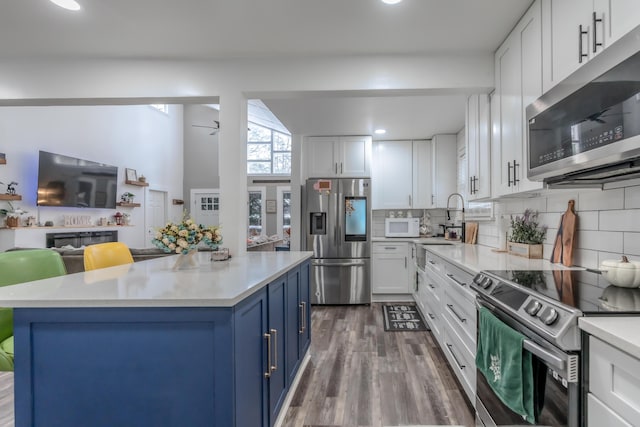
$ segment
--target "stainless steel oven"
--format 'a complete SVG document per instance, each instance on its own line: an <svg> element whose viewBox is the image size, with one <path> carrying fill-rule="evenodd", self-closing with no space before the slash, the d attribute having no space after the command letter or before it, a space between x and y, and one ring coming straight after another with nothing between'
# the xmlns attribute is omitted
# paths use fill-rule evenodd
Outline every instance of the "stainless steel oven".
<svg viewBox="0 0 640 427"><path fill-rule="evenodd" d="M532 355L534 381L534 404L537 414L536 425L553 426L578 426L580 421L580 390L578 382L578 356L576 352L566 352L542 339L534 332L485 299L479 296L476 301L478 307L485 307L500 320L526 337L522 347ZM477 426L506 426L529 425L522 417L508 408L494 392L481 372L477 369L476 401L477 421Z"/></svg>
<svg viewBox="0 0 640 427"><path fill-rule="evenodd" d="M640 307L616 307L608 297L615 289L604 281L597 270L558 268L551 270L506 270L484 271L475 276L471 286L476 292L477 307L485 307L501 321L525 336L523 348L531 353L534 367L534 386L535 404L539 409L536 425L573 427L587 425L585 410L586 388L586 357L582 334L578 326L578 319L583 316L612 316L625 315L637 316L640 312ZM521 417L511 412L496 396L482 374L478 371L476 398L477 424L481 426L530 425L524 422Z"/></svg>

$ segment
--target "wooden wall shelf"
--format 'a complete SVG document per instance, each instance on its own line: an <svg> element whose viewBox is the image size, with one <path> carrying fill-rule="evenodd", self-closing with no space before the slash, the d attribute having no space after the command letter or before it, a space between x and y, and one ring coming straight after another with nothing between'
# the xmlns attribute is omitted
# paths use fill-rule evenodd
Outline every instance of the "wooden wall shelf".
<svg viewBox="0 0 640 427"><path fill-rule="evenodd" d="M0 164L4 165L5 163L6 165L6 159L4 158L0 158Z"/></svg>
<svg viewBox="0 0 640 427"><path fill-rule="evenodd" d="M18 201L22 200L22 196L20 195L14 195L4 194L0 194L0 200L11 201Z"/></svg>
<svg viewBox="0 0 640 427"><path fill-rule="evenodd" d="M142 205L139 203L131 203L121 202L117 202L116 205L122 207L139 207Z"/></svg>
<svg viewBox="0 0 640 427"><path fill-rule="evenodd" d="M135 181L125 180L125 184L137 186L144 187L150 186L148 182Z"/></svg>

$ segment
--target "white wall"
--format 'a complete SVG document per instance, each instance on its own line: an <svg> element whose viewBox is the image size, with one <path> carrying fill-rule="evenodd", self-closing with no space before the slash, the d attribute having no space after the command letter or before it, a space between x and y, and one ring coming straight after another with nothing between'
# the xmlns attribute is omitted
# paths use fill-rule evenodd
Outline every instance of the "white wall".
<svg viewBox="0 0 640 427"><path fill-rule="evenodd" d="M23 197L22 201L12 203L26 209L42 223L51 220L57 225L63 224L63 215L91 215L94 220L106 216L112 218L117 210L44 207L36 207L38 151L43 150L118 166L118 198L124 191L136 194L135 201L144 204L146 189L156 189L168 192L168 199L183 199L183 106L171 106L168 116L146 105L134 106L74 106L52 107L0 107L0 152L6 153L7 165L0 165L0 181L5 183L14 180L18 182L17 191ZM117 208L122 212L130 212L134 227L122 227L119 238L133 248L149 246L145 230L145 216L143 208ZM143 187L124 185L124 168L135 168L139 175L144 174L151 186ZM169 205L169 218L180 219L181 207ZM7 230L0 230L0 241L9 238L10 234ZM6 202L0 201L0 207L7 207ZM0 186L0 191L4 191L4 186Z"/></svg>

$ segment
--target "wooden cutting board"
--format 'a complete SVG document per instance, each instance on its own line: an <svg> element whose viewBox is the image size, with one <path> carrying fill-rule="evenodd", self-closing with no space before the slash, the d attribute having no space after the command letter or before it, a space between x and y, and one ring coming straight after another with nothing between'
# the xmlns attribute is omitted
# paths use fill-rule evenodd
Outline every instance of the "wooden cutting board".
<svg viewBox="0 0 640 427"><path fill-rule="evenodd" d="M476 244L477 239L478 227L478 223L476 222L468 222L465 226L465 241L464 243Z"/></svg>
<svg viewBox="0 0 640 427"><path fill-rule="evenodd" d="M575 201L569 199L567 211L562 215L555 241L553 247L550 261L553 263L561 263L566 266L573 266L573 248L576 235L577 217L575 213Z"/></svg>

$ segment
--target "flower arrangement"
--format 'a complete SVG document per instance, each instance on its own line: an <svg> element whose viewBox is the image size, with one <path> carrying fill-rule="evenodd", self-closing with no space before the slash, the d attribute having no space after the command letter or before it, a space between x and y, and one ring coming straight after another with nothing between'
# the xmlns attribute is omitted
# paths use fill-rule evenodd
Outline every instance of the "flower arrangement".
<svg viewBox="0 0 640 427"><path fill-rule="evenodd" d="M152 242L157 247L164 250L167 253L174 252L177 254L186 254L195 249L201 241L213 249L217 249L218 245L222 242L222 235L218 226L210 226L206 227L196 223L185 214L180 223L173 223L169 222L165 227L158 229Z"/></svg>
<svg viewBox="0 0 640 427"><path fill-rule="evenodd" d="M530 209L526 209L523 214L523 216L516 216L515 218L511 217L511 234L509 237L509 241L516 243L533 244L542 244L546 237L547 226L539 226L538 221L537 223L538 212Z"/></svg>

